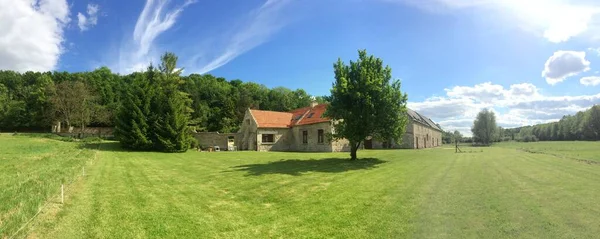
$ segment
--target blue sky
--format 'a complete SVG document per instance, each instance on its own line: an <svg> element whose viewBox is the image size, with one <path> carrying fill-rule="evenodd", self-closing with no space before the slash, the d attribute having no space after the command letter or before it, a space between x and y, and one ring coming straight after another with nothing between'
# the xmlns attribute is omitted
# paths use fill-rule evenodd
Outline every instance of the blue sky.
<svg viewBox="0 0 600 239"><path fill-rule="evenodd" d="M410 107L430 117L449 130L458 129L467 135L475 113L483 108L491 108L497 113L500 126L511 127L557 120L564 114L572 114L600 102L600 3L590 0L366 0L256 0L234 1L212 0L137 0L125 1L103 0L42 0L18 1L0 0L0 6L12 6L0 9L0 30L9 33L0 37L0 68L22 71L33 70L88 71L104 65L123 74L144 68L151 61L156 62L161 52L172 51L178 55L186 73L209 73L227 78L258 82L273 87L302 88L315 95L328 95L333 79L332 64L340 57L346 61L357 58L357 49L364 49L380 58L392 68L394 77L402 80L402 89L408 93Z"/></svg>

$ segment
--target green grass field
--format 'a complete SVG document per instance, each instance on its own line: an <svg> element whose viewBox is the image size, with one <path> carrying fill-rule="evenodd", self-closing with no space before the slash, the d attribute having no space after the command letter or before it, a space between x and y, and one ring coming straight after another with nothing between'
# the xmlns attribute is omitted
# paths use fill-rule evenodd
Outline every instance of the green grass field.
<svg viewBox="0 0 600 239"><path fill-rule="evenodd" d="M360 161L347 161L348 153L295 153L223 152L216 153L190 152L179 154L124 152L113 142L104 142L98 150L82 148L77 144L36 138L1 135L0 139L1 199L12 203L0 205L0 238L10 236L36 212L20 208L37 208L43 203L51 204L51 208L43 212L16 237L67 238L271 238L379 238L402 237L427 238L504 238L508 237L541 238L593 238L600 234L600 207L597 202L600 197L600 165L588 161L598 160L600 142L524 143L507 143L488 148L464 148L467 153L455 154L451 145L446 149L359 151ZM69 188L64 206L50 196L59 192L60 178L57 171L74 178L90 157L96 157L92 164L87 163L87 175L76 180ZM41 155L48 155L43 163L39 163Z"/></svg>

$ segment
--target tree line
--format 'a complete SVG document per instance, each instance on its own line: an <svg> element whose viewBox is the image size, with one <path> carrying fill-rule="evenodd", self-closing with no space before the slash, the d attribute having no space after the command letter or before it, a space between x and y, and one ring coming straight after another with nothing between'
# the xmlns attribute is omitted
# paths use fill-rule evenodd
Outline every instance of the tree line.
<svg viewBox="0 0 600 239"><path fill-rule="evenodd" d="M505 129L496 125L496 118L494 112L486 109L479 112L472 127L473 138L462 138L462 142L475 143L485 145L489 145L494 142L507 141L513 140L523 142L550 141L563 141L586 140L591 141L600 140L600 105L593 105L590 109L576 113L575 115L567 115L562 117L558 122L554 122L514 128ZM446 143L454 142L455 135L458 131L453 132L447 131L442 134L442 140Z"/></svg>
<svg viewBox="0 0 600 239"><path fill-rule="evenodd" d="M554 122L529 126L515 128L506 130L511 139L524 142L539 141L562 141L585 140L600 140L600 105L596 105L585 111L581 111L573 115L567 115L562 117L558 122Z"/></svg>
<svg viewBox="0 0 600 239"><path fill-rule="evenodd" d="M93 71L73 73L65 72L30 72L0 71L0 131L49 131L54 123L60 121L64 125L77 127L96 126L112 127L116 125L116 117L124 101L124 97L134 82L148 72L136 72L125 75L116 74L106 67L102 67ZM292 90L284 87L268 88L263 85L252 82L244 82L238 79L230 80L208 74L192 74L187 76L178 76L180 81L176 88L188 95L190 100L189 109L190 118L188 124L197 131L236 132L247 108L280 111L289 111L293 109L310 106L311 96L303 89ZM317 101L324 102L324 97L316 97Z"/></svg>

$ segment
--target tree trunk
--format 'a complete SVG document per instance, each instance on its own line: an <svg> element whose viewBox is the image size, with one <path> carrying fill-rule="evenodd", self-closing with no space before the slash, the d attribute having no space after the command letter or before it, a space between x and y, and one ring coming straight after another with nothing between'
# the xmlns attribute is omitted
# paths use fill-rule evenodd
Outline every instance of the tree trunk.
<svg viewBox="0 0 600 239"><path fill-rule="evenodd" d="M351 143L351 150L350 154L351 156L351 160L357 160L357 151L360 146L360 143L362 142L354 143L351 142L350 145Z"/></svg>

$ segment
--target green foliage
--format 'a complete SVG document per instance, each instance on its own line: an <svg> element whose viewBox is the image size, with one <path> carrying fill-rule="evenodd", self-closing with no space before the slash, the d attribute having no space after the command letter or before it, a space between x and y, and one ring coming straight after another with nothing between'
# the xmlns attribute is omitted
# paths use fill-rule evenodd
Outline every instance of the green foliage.
<svg viewBox="0 0 600 239"><path fill-rule="evenodd" d="M498 130L496 123L496 117L494 112L484 108L481 112L479 112L474 122L472 129L473 137L473 142L485 145L490 145L497 138L497 134Z"/></svg>
<svg viewBox="0 0 600 239"><path fill-rule="evenodd" d="M351 147L351 158L356 160L356 151L364 140L369 136L379 139L400 141L408 120L406 114L407 95L400 90L401 85L399 80L392 81L391 70L389 66L383 66L383 61L373 56L369 56L364 49L359 52L359 59L355 62L351 61L347 66L340 58L334 65L335 81L331 90L330 105L325 115L334 121L335 129L331 136L334 140L343 138L349 140Z"/></svg>
<svg viewBox="0 0 600 239"><path fill-rule="evenodd" d="M519 141L532 141L532 136L535 136L536 141L552 141L575 140L600 140L600 105L595 105L589 109L571 116L564 116L560 121L532 126L528 126L505 130L512 139Z"/></svg>
<svg viewBox="0 0 600 239"><path fill-rule="evenodd" d="M188 128L189 112L188 110L190 102L188 94L179 90L179 86L181 83L179 76L181 69L176 69L177 57L172 53L165 53L162 58L159 79L157 83L156 93L153 98L152 107L149 118L153 120L151 127L151 137L154 142L154 148L161 151L170 152L185 152L189 147L189 143L191 136Z"/></svg>
<svg viewBox="0 0 600 239"><path fill-rule="evenodd" d="M73 73L63 72L32 72L20 73L12 71L0 71L0 130L5 131L49 131L53 123L58 120L62 121L63 125L73 124L78 126L82 122L88 126L99 126L110 127L119 125L116 118L123 107L128 108L123 97L129 94L130 84L141 73L137 72L123 76L113 73L108 67L102 67L93 71ZM193 74L186 76L178 76L172 65L165 64L158 67L172 70L171 75L176 75L182 83L177 86L181 91L187 93L192 100L187 110L191 115L188 124L199 131L237 132L245 112L249 108L267 110L289 110L308 106L310 102L310 97L303 89L293 90L281 87L270 89L260 84L238 80L229 80L207 74L203 75ZM79 119L69 119L68 124L64 117L56 114L56 105L52 105L52 98L57 95L56 87L60 85L73 85L76 81L84 84L93 99L88 101L83 115L79 114Z"/></svg>
<svg viewBox="0 0 600 239"><path fill-rule="evenodd" d="M136 150L155 150L167 152L184 152L189 148L190 132L188 125L191 101L186 93L181 91L179 87L182 83L179 76L181 69L176 69L177 57L171 53L165 53L162 58L163 61L159 67L160 71L156 71L151 65L144 74L138 74L133 81L123 97L123 105L117 117L117 125L115 129L115 135L124 147Z"/></svg>
<svg viewBox="0 0 600 239"><path fill-rule="evenodd" d="M122 104L116 119L116 123L114 133L116 138L120 141L124 148L143 150L148 150L152 148L153 144L150 138L150 125L148 121L151 111L150 107L152 96L154 92L151 88L149 79L154 73L154 69L151 65L145 74L137 73L130 77L130 81L125 93L122 97Z"/></svg>

